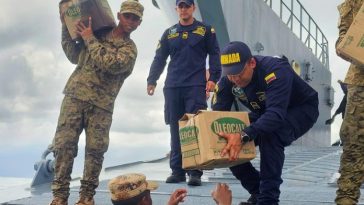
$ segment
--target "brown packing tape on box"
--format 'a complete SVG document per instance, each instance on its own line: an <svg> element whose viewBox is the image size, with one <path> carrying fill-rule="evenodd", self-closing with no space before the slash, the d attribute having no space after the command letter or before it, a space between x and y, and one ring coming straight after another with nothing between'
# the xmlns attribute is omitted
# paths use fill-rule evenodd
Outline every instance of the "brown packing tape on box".
<svg viewBox="0 0 364 205"><path fill-rule="evenodd" d="M65 23L70 34L72 39L75 40L79 38L77 32L76 25L80 20L87 26L89 21L88 19L91 15L92 19L92 28L95 33L114 28L116 25L112 12L107 0L64 0L60 2L60 8L61 12L64 12L64 17Z"/></svg>
<svg viewBox="0 0 364 205"><path fill-rule="evenodd" d="M179 128L182 156L182 165L184 169L212 169L216 168L229 167L249 161L255 158L256 154L255 146L253 141L248 143L243 146L237 161L232 162L229 161L228 156L223 157L219 156L223 148L226 144L226 140L218 136L218 132L233 133L241 132L249 123L248 113L244 112L229 112L207 111L201 111L196 114L185 114L179 122Z"/></svg>
<svg viewBox="0 0 364 205"><path fill-rule="evenodd" d="M346 59L348 59L355 64L360 65L364 65L364 4L363 4L354 19L351 25L346 34L338 46L338 51L339 55Z"/></svg>

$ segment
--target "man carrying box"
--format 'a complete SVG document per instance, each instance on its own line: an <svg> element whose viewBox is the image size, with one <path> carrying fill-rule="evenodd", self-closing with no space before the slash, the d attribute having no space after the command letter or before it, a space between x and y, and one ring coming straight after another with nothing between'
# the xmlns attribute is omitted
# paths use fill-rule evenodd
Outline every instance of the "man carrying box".
<svg viewBox="0 0 364 205"><path fill-rule="evenodd" d="M232 42L223 49L221 56L221 60L223 76L217 84L212 102L212 110L229 111L236 97L244 105L252 111L249 115L251 124L245 128L242 133L231 133L233 134L220 133L220 136L226 138L228 142L222 151L221 156L228 154L230 160L236 161L243 144L252 140L259 146L260 154L260 173L254 168L250 162L234 166L230 168L234 176L241 181L242 186L252 195L247 202L242 202L241 204L275 205L279 203L280 185L283 181L281 177L284 160L284 148L307 132L317 120L319 114L318 109L318 93L299 77L294 71L286 58L279 58L267 56L252 56L250 49L244 42Z"/></svg>
<svg viewBox="0 0 364 205"><path fill-rule="evenodd" d="M360 194L360 187L364 180L364 167L363 163L364 157L364 143L363 139L364 131L362 122L364 117L364 64L351 64L345 79L344 83L346 83L348 89L346 106L343 123L341 124L340 137L343 144L343 152L340 163L340 176L337 182L338 184L337 196L335 201L337 205L357 204ZM339 37L336 44L337 54L345 59L338 50L339 45L347 32L353 21L363 6L364 0L347 0L339 6L340 17L339 26Z"/></svg>
<svg viewBox="0 0 364 205"><path fill-rule="evenodd" d="M115 100L126 78L132 73L137 55L137 47L129 35L141 24L144 7L136 0L126 0L121 4L121 8L117 15L119 22L118 26L104 35L96 37L92 30L92 20L90 16L88 26L80 22L77 26L77 33L82 37L81 41L73 41L64 22L64 13L61 9L60 13L62 24L62 46L65 53L71 63L78 65L69 79L64 90L65 96L63 100L57 127L53 142L53 150L55 158L54 177L52 184L53 199L50 205L67 205L70 192L71 175L74 159L77 155L79 137L82 131L85 130L86 138L84 170L82 179L80 183L79 199L76 205L95 205L94 196L99 183L99 175L101 171L105 153L109 144L109 133L112 121L112 117Z"/></svg>

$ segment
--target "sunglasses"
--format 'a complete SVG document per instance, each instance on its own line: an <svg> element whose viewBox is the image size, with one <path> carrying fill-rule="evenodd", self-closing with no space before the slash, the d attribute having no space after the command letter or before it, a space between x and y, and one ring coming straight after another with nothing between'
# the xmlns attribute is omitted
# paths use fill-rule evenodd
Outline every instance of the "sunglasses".
<svg viewBox="0 0 364 205"><path fill-rule="evenodd" d="M183 9L184 8L188 9L192 7L191 6L184 3L180 3L178 6L179 9Z"/></svg>
<svg viewBox="0 0 364 205"><path fill-rule="evenodd" d="M142 19L140 17L134 14L128 13L124 13L121 15L123 15L125 19L135 21L139 21Z"/></svg>

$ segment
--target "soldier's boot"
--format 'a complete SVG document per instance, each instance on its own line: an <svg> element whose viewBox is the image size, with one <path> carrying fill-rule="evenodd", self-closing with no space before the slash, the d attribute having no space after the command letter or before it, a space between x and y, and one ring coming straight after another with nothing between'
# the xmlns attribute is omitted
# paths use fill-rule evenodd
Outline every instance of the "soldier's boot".
<svg viewBox="0 0 364 205"><path fill-rule="evenodd" d="M89 197L83 196L81 195L78 201L75 205L95 205L95 203L93 197Z"/></svg>
<svg viewBox="0 0 364 205"><path fill-rule="evenodd" d="M68 205L68 203L67 199L62 198L58 197L54 197L51 203L49 204L52 205Z"/></svg>

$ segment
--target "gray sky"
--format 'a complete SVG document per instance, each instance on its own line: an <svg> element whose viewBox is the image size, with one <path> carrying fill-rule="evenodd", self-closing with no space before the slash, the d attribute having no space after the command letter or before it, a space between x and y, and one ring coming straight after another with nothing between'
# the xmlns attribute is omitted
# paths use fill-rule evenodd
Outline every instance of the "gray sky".
<svg viewBox="0 0 364 205"><path fill-rule="evenodd" d="M55 130L61 102L63 97L62 90L68 78L75 67L67 61L60 45L60 35L61 25L58 14L58 1L30 0L0 0L0 38L1 42L0 53L0 141L0 176L31 177L34 173L32 164L39 159L42 152L52 140ZM139 51L137 62L133 73L126 81L116 101L112 127L110 135L111 141L109 150L105 157L105 166L137 160L148 159L166 154L169 149L169 133L163 119L163 104L162 87L164 79L164 74L160 80L154 97L146 96L146 80L158 40L166 28L170 26L168 21L161 11L153 7L150 0L140 0L145 6L145 13L142 24L138 30L133 33L132 37L136 43ZM330 61L333 85L336 91L334 111L342 98L342 93L336 82L339 79L343 79L347 70L348 64L336 56L334 49L334 43L337 37L337 27L338 13L336 7L342 0L301 0L301 2L319 25L329 41L330 51ZM80 169L83 155L84 135L80 140L79 156L76 162L76 168ZM332 138L337 139L341 121L338 117L332 127ZM121 0L108 0L115 14L119 8Z"/></svg>

